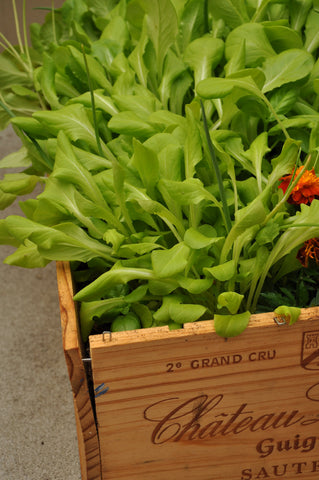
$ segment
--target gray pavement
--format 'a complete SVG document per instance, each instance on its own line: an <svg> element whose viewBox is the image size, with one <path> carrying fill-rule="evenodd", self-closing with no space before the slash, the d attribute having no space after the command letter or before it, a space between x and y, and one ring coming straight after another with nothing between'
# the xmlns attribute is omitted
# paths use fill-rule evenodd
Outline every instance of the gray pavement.
<svg viewBox="0 0 319 480"><path fill-rule="evenodd" d="M0 388L0 480L81 480L72 396L62 349L59 310L56 282L55 264L51 263L43 269L29 270L2 264L3 259L15 250L10 247L0 245L0 306L0 357L1 361ZM10 128L0 133L0 158L19 147L19 142ZM0 212L0 219L10 214L20 214L19 206L16 202L4 212Z"/></svg>

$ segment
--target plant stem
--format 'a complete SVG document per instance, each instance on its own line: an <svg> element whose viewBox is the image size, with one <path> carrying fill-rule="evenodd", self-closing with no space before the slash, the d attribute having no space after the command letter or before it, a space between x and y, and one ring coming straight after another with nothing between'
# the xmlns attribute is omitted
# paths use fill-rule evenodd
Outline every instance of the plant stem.
<svg viewBox="0 0 319 480"><path fill-rule="evenodd" d="M12 5L13 9L14 17L15 24L17 37L19 46L22 54L23 52L24 54L24 49L23 44L21 39L19 22L17 13L16 4L15 0L12 0Z"/></svg>
<svg viewBox="0 0 319 480"><path fill-rule="evenodd" d="M203 10L204 18L204 31L207 33L209 33L209 26L208 9L208 0L204 0L204 6Z"/></svg>
<svg viewBox="0 0 319 480"><path fill-rule="evenodd" d="M230 232L232 226L225 192L223 184L222 178L216 157L213 145L210 136L208 128L206 116L203 104L201 100L201 107L203 119L204 129L209 150L210 155L218 183L220 196L221 197L222 205L225 221L225 226L228 233Z"/></svg>
<svg viewBox="0 0 319 480"><path fill-rule="evenodd" d="M100 139L96 115L96 111L94 93L91 79L87 60L83 44L81 46L85 65L90 93L91 99L92 109L93 121L95 133L96 140L99 153L100 157L104 157L103 151Z"/></svg>
<svg viewBox="0 0 319 480"><path fill-rule="evenodd" d="M25 47L27 59L30 71L33 75L33 67L30 56L28 44L27 35L26 16L26 1L24 0L23 3L23 31Z"/></svg>
<svg viewBox="0 0 319 480"><path fill-rule="evenodd" d="M57 44L56 28L55 21L55 15L54 0L52 0L52 6L51 10L52 14L52 26L53 36L55 44Z"/></svg>
<svg viewBox="0 0 319 480"><path fill-rule="evenodd" d="M279 117L268 99L265 94L262 93L262 96L264 101L272 113L281 129L283 132L287 140L291 138Z"/></svg>

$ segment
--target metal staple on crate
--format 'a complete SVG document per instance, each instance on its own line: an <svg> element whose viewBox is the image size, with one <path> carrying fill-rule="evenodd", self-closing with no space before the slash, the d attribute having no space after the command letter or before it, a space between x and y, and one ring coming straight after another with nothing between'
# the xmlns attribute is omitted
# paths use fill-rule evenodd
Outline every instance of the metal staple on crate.
<svg viewBox="0 0 319 480"><path fill-rule="evenodd" d="M112 341L112 332L110 331L103 331L102 336L103 334L102 339L104 343L106 340L105 335L108 334L109 336L109 341Z"/></svg>
<svg viewBox="0 0 319 480"><path fill-rule="evenodd" d="M286 323L286 319L284 317L280 316L275 316L274 319L275 323L279 326L287 324Z"/></svg>

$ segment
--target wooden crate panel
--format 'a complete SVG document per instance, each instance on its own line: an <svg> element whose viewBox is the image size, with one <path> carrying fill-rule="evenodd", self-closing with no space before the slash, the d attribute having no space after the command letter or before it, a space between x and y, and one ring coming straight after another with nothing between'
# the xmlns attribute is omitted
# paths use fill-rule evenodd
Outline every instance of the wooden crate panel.
<svg viewBox="0 0 319 480"><path fill-rule="evenodd" d="M57 262L57 279L60 309L63 347L68 373L73 394L73 398L77 432L82 480L101 480L101 474L99 444L96 424L89 392L87 375L85 369L82 359L84 355L79 329L78 321L73 300L73 285L69 262Z"/></svg>
<svg viewBox="0 0 319 480"><path fill-rule="evenodd" d="M253 480L283 478L287 480L295 478L319 480L319 319L318 308L303 310L301 318L293 327L275 325L272 314L253 316L249 328L240 336L226 341L214 334L212 322L200 322L171 333L165 328L92 336L90 342L102 467L102 480L135 480Z"/></svg>

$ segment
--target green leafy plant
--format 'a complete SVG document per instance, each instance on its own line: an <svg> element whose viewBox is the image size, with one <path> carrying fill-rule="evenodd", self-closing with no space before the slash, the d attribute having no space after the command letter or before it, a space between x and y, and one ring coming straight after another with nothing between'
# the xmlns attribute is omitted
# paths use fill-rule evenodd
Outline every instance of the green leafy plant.
<svg viewBox="0 0 319 480"><path fill-rule="evenodd" d="M44 24L31 26L32 47L10 45L0 56L1 127L11 123L23 142L22 150L0 161L0 167L20 167L23 171L6 175L0 183L0 202L3 209L18 196L31 191L39 182L44 186L38 197L20 203L23 216L9 216L0 222L0 242L18 247L5 263L27 267L40 267L53 260L70 260L77 289L75 300L80 303L82 338L101 328L115 330L166 325L173 329L197 320L213 319L217 333L225 337L238 335L247 327L251 312L277 309L275 313L292 324L298 316L297 307L318 304L317 271L319 252L309 249L303 253L313 265L309 269L296 257L306 241L319 237L319 168L317 162L319 143L319 81L318 38L319 17L316 2L263 0L249 2L194 0L104 0L66 0L61 10L52 8ZM297 188L303 200L291 202Z"/></svg>

